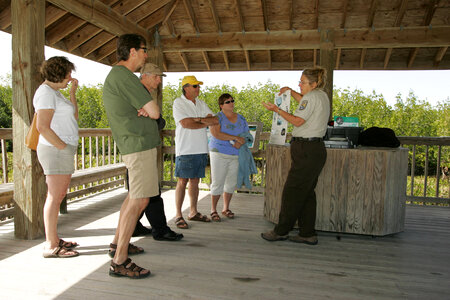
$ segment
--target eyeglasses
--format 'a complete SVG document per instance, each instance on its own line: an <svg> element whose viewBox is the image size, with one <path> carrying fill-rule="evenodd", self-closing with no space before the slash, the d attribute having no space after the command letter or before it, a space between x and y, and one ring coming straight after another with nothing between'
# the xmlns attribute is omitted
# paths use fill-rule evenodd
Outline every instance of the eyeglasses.
<svg viewBox="0 0 450 300"><path fill-rule="evenodd" d="M148 48L144 47L140 47L138 50L142 49L144 52L145 53L149 52L148 51Z"/></svg>
<svg viewBox="0 0 450 300"><path fill-rule="evenodd" d="M197 85L192 85L193 88L198 88L200 86L196 84Z"/></svg>
<svg viewBox="0 0 450 300"><path fill-rule="evenodd" d="M233 99L229 100L228 100L224 102L224 104L228 104L233 103L236 101Z"/></svg>
<svg viewBox="0 0 450 300"><path fill-rule="evenodd" d="M299 84L304 85L309 84L309 82L301 81L299 81Z"/></svg>

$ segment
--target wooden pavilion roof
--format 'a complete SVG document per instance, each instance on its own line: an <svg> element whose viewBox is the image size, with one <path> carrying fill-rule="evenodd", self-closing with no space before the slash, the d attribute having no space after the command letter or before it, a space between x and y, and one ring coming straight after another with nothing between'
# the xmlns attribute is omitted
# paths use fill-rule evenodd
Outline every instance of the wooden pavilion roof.
<svg viewBox="0 0 450 300"><path fill-rule="evenodd" d="M46 45L82 57L108 65L114 65L117 61L115 53L117 37L124 33L136 32L142 34L151 42L162 47L164 71L286 70L298 69L320 65L318 52L322 45L328 43L333 47L336 70L397 70L450 69L450 0L150 0L47 0L46 5L46 18L45 31ZM11 0L0 0L0 30L11 33Z"/></svg>

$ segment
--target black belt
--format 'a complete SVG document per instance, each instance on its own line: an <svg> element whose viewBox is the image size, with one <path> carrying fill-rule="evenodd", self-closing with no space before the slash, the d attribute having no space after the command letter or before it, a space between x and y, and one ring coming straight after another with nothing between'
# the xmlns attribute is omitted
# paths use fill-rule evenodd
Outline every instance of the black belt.
<svg viewBox="0 0 450 300"><path fill-rule="evenodd" d="M323 138L315 137L306 138L300 137L293 137L292 136L291 141L323 141Z"/></svg>

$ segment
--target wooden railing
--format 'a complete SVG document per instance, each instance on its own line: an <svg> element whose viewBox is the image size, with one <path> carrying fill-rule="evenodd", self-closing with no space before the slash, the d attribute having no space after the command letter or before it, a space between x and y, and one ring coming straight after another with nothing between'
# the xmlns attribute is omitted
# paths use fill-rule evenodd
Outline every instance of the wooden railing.
<svg viewBox="0 0 450 300"><path fill-rule="evenodd" d="M433 138L429 137L399 137L402 146L410 148L409 154L410 158L407 197L408 203L429 204L450 204L450 179L448 173L450 154L450 137ZM122 159L112 138L110 129L80 129L80 142L76 160L76 169L85 169L119 163ZM174 176L175 154L174 130L163 130L162 135L163 139L161 169L162 186L173 187L177 184ZM253 175L253 189L250 191L244 188L238 190L242 192L263 193L265 187L266 165L265 155L270 133L266 132L261 134L259 151L253 154L258 170L258 174ZM8 142L12 143L12 129L0 129L1 155L1 175L0 183L7 183L12 181L12 153L8 151ZM77 198L85 196L83 189L90 193L94 190L92 186L105 183L98 181L81 186L72 188L71 192L76 191ZM13 201L2 201L0 196L0 211L13 206ZM207 171L207 177L203 179L200 188L209 189L210 177ZM115 181L114 186L122 185L121 179L116 177L110 180ZM429 153L436 153L432 160ZM432 164L434 166L433 170L429 169ZM286 140L290 139L289 133ZM111 187L111 184L105 186ZM419 173L424 175L418 176Z"/></svg>

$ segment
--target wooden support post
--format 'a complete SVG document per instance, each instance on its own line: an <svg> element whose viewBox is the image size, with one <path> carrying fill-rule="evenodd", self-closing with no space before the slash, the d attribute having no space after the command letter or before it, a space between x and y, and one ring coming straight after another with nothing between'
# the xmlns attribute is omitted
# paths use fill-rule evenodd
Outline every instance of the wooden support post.
<svg viewBox="0 0 450 300"><path fill-rule="evenodd" d="M24 141L34 113L32 102L33 96L41 81L39 70L40 66L44 59L44 50L45 0L13 0L11 4L12 26L12 49L13 53L12 64L13 108L13 133L14 155L13 159L15 214L14 221L16 238L33 239L44 235L43 211L46 195L46 187L43 172L37 158L36 152L32 151L25 146Z"/></svg>
<svg viewBox="0 0 450 300"><path fill-rule="evenodd" d="M331 29L321 30L320 53L320 64L322 68L326 69L327 75L326 84L324 89L328 96L330 100L330 121L333 115L332 107L333 89L333 73L335 65L334 44L334 31Z"/></svg>
<svg viewBox="0 0 450 300"><path fill-rule="evenodd" d="M160 38L157 30L156 29L153 43L155 44L149 46L148 58L147 61L158 65L161 70L164 70L163 63L164 61L162 49L160 43ZM163 108L162 104L163 100L162 96L163 82L158 86L158 88L151 93L153 99L157 99L157 103L161 110L161 114L163 117ZM157 160L159 179L161 182L163 179L163 170L164 172L162 147L160 146L158 149Z"/></svg>

